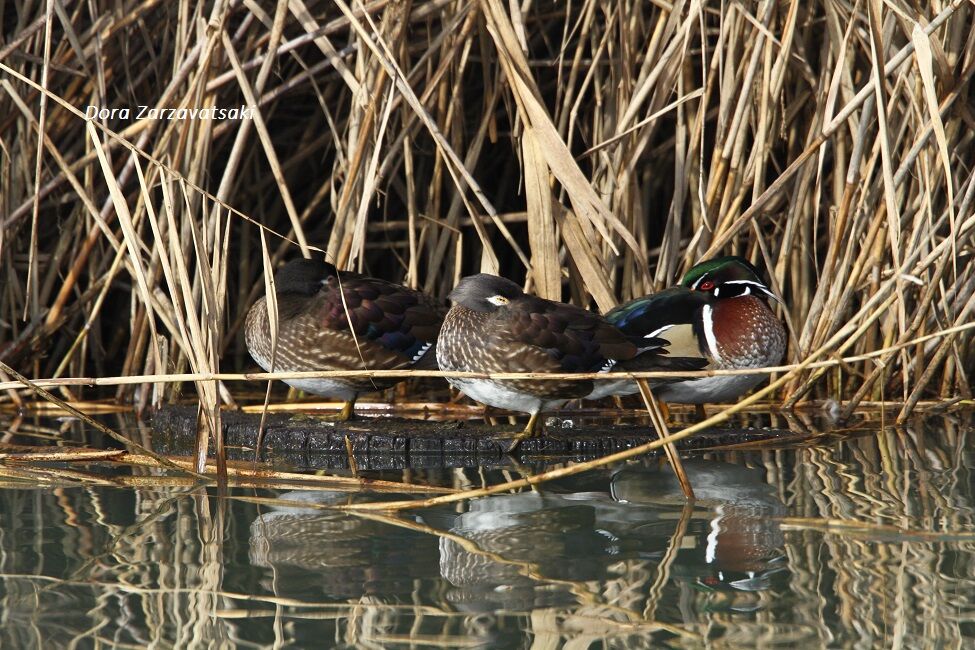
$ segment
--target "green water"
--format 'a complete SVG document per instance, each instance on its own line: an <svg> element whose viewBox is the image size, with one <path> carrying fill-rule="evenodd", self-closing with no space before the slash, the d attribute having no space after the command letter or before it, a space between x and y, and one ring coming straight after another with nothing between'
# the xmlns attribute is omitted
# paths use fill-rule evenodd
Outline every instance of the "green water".
<svg viewBox="0 0 975 650"><path fill-rule="evenodd" d="M303 491L235 489L224 499L213 490L166 482L146 471L146 488L87 485L62 477L47 487L4 477L0 494L0 646L5 647L358 647L622 648L645 647L974 647L975 638L975 482L971 417L958 415L803 448L702 454L687 459L687 469L699 499L686 508L668 468L649 458L546 485L540 491L494 496L465 503L403 512L396 519L370 518L304 506L405 498L401 495ZM519 476L515 467L507 470L446 469L414 471L413 480L466 488ZM271 506L242 499L273 496L291 503ZM399 472L381 477L403 480Z"/></svg>

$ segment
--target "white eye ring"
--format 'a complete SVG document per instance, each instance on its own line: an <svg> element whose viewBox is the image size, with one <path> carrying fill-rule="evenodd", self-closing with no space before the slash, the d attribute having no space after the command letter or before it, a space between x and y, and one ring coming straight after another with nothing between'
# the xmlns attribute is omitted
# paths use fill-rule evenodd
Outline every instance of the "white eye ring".
<svg viewBox="0 0 975 650"><path fill-rule="evenodd" d="M501 306L505 305L509 303L509 299L501 295L495 295L487 298L488 302L496 306Z"/></svg>

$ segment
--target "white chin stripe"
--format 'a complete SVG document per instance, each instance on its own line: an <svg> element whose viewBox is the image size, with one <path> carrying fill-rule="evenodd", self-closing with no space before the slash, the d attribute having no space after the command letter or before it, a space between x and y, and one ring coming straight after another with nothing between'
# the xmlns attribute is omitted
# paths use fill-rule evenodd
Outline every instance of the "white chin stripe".
<svg viewBox="0 0 975 650"><path fill-rule="evenodd" d="M718 350L717 343L713 327L712 310L711 305L705 305L702 310L703 326L704 333L709 352L714 360L720 360L721 356Z"/></svg>

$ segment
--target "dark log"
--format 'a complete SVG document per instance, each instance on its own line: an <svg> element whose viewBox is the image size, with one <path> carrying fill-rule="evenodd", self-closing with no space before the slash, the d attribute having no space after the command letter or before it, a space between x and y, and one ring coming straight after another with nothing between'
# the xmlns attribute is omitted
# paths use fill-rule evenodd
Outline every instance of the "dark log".
<svg viewBox="0 0 975 650"><path fill-rule="evenodd" d="M501 466L511 464L504 451L520 428L516 426L494 426L475 420L441 421L383 417L359 417L347 422L336 422L312 415L288 413L268 413L262 458L307 468L348 468L347 437L359 469L393 469L447 467ZM564 419L554 418L543 428L543 436L523 441L517 454L524 459L556 462L589 460L646 443L656 438L651 425L618 423L576 424L583 418ZM151 422L154 431L153 446L157 452L172 454L189 454L196 436L197 411L196 406L166 406L153 414ZM687 451L754 442L793 443L807 436L786 430L755 428L715 428L676 443L679 450ZM224 438L230 459L253 459L261 415L227 410L222 415Z"/></svg>

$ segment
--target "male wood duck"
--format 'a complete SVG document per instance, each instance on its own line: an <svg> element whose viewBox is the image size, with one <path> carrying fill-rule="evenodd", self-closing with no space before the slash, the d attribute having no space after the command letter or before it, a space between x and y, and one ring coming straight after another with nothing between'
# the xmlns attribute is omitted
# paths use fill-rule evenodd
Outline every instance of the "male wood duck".
<svg viewBox="0 0 975 650"><path fill-rule="evenodd" d="M636 343L599 315L578 307L525 294L518 285L506 279L488 274L478 274L463 278L449 295L454 304L446 316L437 346L437 359L441 370L487 373L522 372L585 373L610 371L619 361L641 356L647 366L666 367L669 360L664 356L663 341L652 337L640 337ZM530 414L529 423L508 448L512 452L523 439L534 435L539 412L558 408L570 400L588 396L593 390L593 380L504 380L449 378L451 384L476 401L496 407Z"/></svg>
<svg viewBox="0 0 975 650"><path fill-rule="evenodd" d="M446 306L423 293L393 283L352 272L339 271L331 264L319 259L295 259L282 266L274 276L278 315L277 343L273 371L293 372L323 370L388 370L414 368L436 369L435 343L446 312ZM352 416L354 403L359 394L388 387L400 381L363 378L284 379L287 384L310 393L341 399L346 403L336 419L345 420ZM245 323L246 345L252 357L266 371L272 371L271 333L266 298L262 297L250 308Z"/></svg>
<svg viewBox="0 0 975 650"><path fill-rule="evenodd" d="M606 319L628 335L666 339L668 352L675 357L703 357L708 363L705 369L744 369L776 365L782 360L786 346L786 333L782 324L769 307L769 299L778 300L762 280L757 268L741 257L729 256L708 260L693 267L684 277L679 286L620 305L606 314ZM732 401L761 383L768 375L760 373L751 375L730 375L681 380L660 384L654 388L655 394L666 402L697 404ZM638 391L633 382L614 386L616 394L630 394ZM638 361L632 364L621 364L621 370L640 370Z"/></svg>

